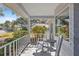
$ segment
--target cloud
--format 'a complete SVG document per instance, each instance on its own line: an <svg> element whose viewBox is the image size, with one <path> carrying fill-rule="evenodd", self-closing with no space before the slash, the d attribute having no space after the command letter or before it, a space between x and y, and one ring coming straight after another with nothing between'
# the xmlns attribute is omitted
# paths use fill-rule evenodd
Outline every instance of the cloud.
<svg viewBox="0 0 79 59"><path fill-rule="evenodd" d="M8 20L8 21L12 21L18 19L15 17L0 17L0 23L3 23Z"/></svg>

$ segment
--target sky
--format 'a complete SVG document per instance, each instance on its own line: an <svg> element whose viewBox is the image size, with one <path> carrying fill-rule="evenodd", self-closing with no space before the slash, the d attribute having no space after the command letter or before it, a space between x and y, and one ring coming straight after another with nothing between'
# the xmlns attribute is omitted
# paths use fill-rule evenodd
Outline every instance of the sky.
<svg viewBox="0 0 79 59"><path fill-rule="evenodd" d="M15 13L11 13L13 12L10 8L6 7L2 4L0 4L0 8L4 9L3 10L3 12L4 16L0 16L0 23L3 23L8 20L8 21L12 21L17 19L17 17Z"/></svg>

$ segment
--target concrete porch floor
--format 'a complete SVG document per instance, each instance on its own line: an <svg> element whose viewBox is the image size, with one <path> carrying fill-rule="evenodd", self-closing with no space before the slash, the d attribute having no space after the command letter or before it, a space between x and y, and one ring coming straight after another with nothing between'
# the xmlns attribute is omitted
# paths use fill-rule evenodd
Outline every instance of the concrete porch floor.
<svg viewBox="0 0 79 59"><path fill-rule="evenodd" d="M49 53L45 52L45 53L42 52L36 53L36 46L34 45L29 44L25 49L20 56L55 56L55 51L53 51Z"/></svg>

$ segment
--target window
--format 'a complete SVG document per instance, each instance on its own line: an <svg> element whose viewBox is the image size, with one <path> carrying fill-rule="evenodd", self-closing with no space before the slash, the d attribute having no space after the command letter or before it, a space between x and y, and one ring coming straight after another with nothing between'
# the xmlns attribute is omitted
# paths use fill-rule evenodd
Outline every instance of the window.
<svg viewBox="0 0 79 59"><path fill-rule="evenodd" d="M68 8L65 12L64 10L63 13L59 14L61 15L56 16L56 22L55 20L56 28L55 26L56 30L56 36L64 35L63 36L66 41L69 41L69 13Z"/></svg>

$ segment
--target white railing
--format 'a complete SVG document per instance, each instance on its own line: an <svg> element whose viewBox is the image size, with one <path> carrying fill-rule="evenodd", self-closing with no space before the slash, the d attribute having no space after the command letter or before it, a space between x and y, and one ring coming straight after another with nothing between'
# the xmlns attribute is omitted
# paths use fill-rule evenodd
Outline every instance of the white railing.
<svg viewBox="0 0 79 59"><path fill-rule="evenodd" d="M29 44L29 40L30 40L28 35L26 35L22 37L11 42L4 45L0 47L0 57L1 55L4 56L15 56L20 55L26 46L27 45Z"/></svg>

